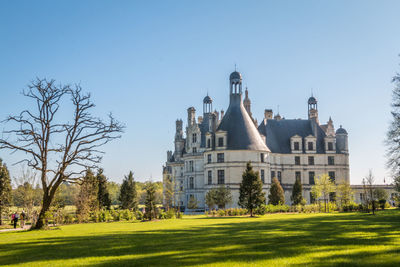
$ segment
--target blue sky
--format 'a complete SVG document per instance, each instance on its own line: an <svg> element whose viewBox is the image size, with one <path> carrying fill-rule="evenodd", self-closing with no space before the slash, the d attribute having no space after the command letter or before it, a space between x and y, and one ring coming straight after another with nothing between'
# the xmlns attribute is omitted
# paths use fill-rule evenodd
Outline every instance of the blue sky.
<svg viewBox="0 0 400 267"><path fill-rule="evenodd" d="M336 128L341 125L349 131L351 183L359 183L371 168L378 182L383 182L383 177L388 175L385 164L383 140L390 120L391 78L400 68L400 30L399 1L34 1L0 1L0 87L1 97L0 118L31 105L19 94L34 77L49 77L63 83L80 83L87 92L91 92L96 106L96 114L105 114L110 111L127 126L123 138L104 147L106 153L102 164L109 179L120 182L125 174L133 169L138 180L161 180L161 167L166 158L166 151L173 148L174 123L177 118L186 119L186 109L190 106L197 108L197 116L202 114L202 99L208 93L214 100L214 108L226 110L228 103L228 77L236 63L249 89L253 114L260 122L265 108L280 109L280 114L287 118L306 118L306 102L312 90L319 102L320 122L325 123L331 115ZM9 166L18 160L18 156L0 150L0 155ZM19 167L10 167L13 176L18 175Z"/></svg>

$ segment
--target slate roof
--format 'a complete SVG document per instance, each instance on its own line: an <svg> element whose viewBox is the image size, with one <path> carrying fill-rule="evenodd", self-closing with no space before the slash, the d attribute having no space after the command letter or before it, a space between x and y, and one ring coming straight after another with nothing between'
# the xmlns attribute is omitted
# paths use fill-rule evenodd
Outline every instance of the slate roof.
<svg viewBox="0 0 400 267"><path fill-rule="evenodd" d="M273 153L291 153L290 140L294 135L298 135L303 138L310 135L315 136L313 130L312 124L314 124L316 131L316 147L317 153L325 153L324 142L324 138L326 135L322 128L314 122L310 120L289 120L285 119L281 120L276 120L270 119L265 123L264 119L258 128L259 132L265 136L266 136L267 146ZM305 143L303 140L303 152L304 150Z"/></svg>
<svg viewBox="0 0 400 267"><path fill-rule="evenodd" d="M262 139L259 133L252 120L245 109L241 100L241 95L237 94L235 95L231 95L230 102L229 106L217 130L227 131L227 150L248 150L269 151L269 150Z"/></svg>

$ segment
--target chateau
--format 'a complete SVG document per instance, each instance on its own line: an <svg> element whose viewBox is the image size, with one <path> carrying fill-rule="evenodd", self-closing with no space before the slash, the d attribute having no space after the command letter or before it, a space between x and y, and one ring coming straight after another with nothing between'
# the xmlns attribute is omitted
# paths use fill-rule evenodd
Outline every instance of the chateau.
<svg viewBox="0 0 400 267"><path fill-rule="evenodd" d="M285 192L286 203L290 204L291 192L296 179L300 179L303 186L303 195L309 204L313 200L310 192L316 176L327 173L337 184L343 180L349 181L349 164L348 135L346 130L341 127L335 131L331 117L326 124L321 124L318 115L318 108L317 101L312 95L308 100L308 119L285 119L278 114L274 115L272 109L265 109L264 117L260 124L253 116L251 110L251 102L246 88L244 100L242 92L242 75L236 71L229 76L229 106L225 113L214 111L212 107L213 101L208 94L203 100L203 114L196 119L196 111L194 107L188 108L187 124L183 132L183 120L176 120L175 146L174 151L168 151L166 164L163 168L163 176L164 184L169 181L175 188L175 198L174 202L176 206L186 207L190 198L195 198L199 209L207 209L205 202L205 196L208 190L223 185L227 186L231 191L233 200L227 208L238 206L239 188L247 162L251 161L254 169L259 172L263 185L263 189L268 196L272 178L276 177L280 182Z"/></svg>

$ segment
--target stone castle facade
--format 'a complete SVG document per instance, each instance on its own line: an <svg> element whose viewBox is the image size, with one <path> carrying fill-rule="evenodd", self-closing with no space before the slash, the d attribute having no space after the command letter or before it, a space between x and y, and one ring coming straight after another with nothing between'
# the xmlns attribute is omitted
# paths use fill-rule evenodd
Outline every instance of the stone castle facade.
<svg viewBox="0 0 400 267"><path fill-rule="evenodd" d="M242 75L235 71L229 77L230 103L226 112L213 111L211 98L207 95L203 101L203 114L196 119L195 107L188 108L187 122L184 133L183 120L176 120L175 146L174 151L167 151L167 160L163 169L163 181L173 184L175 193L174 205L185 208L190 198L195 198L199 209L207 209L205 202L205 196L208 190L223 185L227 186L231 190L233 201L226 208L238 207L239 187L247 162L251 161L254 169L259 172L263 185L263 190L268 194L272 178L276 177L280 182L285 192L286 203L290 204L291 192L296 179L300 179L303 186L303 195L309 204L313 201L310 191L315 179L318 175L327 173L337 184L343 180L349 181L349 164L348 135L346 130L341 127L336 130L330 117L326 125L319 122L317 101L312 95L308 100L308 119L285 119L278 114L274 115L272 109L266 109L261 123L257 123L251 112L251 102L246 88L244 100L242 97Z"/></svg>

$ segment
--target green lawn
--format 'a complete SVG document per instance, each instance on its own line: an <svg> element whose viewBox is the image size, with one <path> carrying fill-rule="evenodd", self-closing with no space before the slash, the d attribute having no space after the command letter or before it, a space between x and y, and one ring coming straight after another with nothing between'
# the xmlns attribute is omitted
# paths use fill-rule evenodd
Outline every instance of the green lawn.
<svg viewBox="0 0 400 267"><path fill-rule="evenodd" d="M118 265L153 266L190 266L199 265L222 266L241 266L247 264L261 266L400 266L400 210L389 210L380 212L375 216L361 213L337 214L276 214L255 218L242 217L232 218L207 218L203 216L188 216L183 219L139 223L125 222L74 225L63 226L55 230L4 233L0 233L0 265L53 266L77 266L81 265L112 266Z"/></svg>

